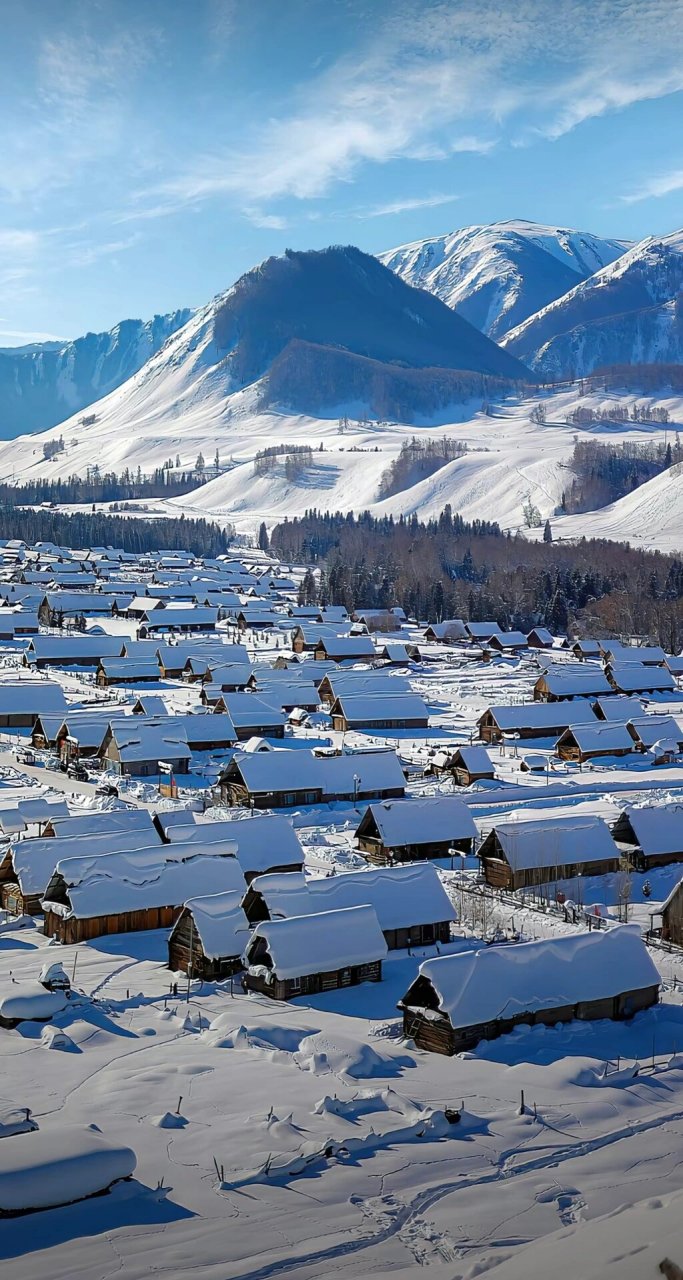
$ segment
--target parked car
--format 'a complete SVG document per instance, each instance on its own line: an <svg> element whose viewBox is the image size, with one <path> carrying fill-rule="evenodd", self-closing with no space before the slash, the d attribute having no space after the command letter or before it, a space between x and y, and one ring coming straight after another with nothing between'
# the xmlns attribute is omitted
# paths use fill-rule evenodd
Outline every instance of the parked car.
<svg viewBox="0 0 683 1280"><path fill-rule="evenodd" d="M36 757L34 751L31 749L22 749L17 752L17 762L29 765L36 765Z"/></svg>

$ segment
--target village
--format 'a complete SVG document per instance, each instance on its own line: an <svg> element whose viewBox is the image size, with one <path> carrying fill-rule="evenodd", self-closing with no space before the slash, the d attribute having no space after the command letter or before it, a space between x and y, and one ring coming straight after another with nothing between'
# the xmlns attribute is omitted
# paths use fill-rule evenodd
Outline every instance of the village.
<svg viewBox="0 0 683 1280"><path fill-rule="evenodd" d="M530 1237L574 1221L595 1180L590 1152L638 1138L643 1160L661 1161L662 1128L683 1118L683 768L683 660L640 637L573 637L502 631L494 621L406 618L402 611L301 604L304 565L284 564L256 547L208 560L180 550L136 555L105 547L77 550L16 540L0 547L0 950L0 1044L5 1082L0 1128L0 1255L21 1270L21 1214L36 1212L68 1269L81 1236L115 1234L132 1275L158 1229L190 1251L196 1230L218 1233L208 1252L228 1275L271 1275L302 1241L303 1275L329 1258L368 1250L363 1265L487 1258L519 1247L496 1242L471 1209L445 1224L446 1205L484 1183L495 1198L513 1150L521 1195L536 1198L538 1169L583 1157L586 1186L549 1193ZM324 1180L330 1239L315 1253L305 1210L288 1208L288 1189L312 1180ZM613 1208L619 1176L609 1192L592 1187L594 1214ZM444 1189L425 1218L433 1163ZM404 1158L422 1167L401 1190ZM233 1224L228 1248L219 1230L223 1217ZM534 1149L532 1186L523 1169Z"/></svg>

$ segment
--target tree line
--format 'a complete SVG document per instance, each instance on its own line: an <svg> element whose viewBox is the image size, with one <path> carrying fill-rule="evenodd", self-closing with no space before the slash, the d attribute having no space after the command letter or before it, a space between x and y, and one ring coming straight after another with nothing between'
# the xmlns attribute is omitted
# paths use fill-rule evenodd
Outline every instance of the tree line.
<svg viewBox="0 0 683 1280"><path fill-rule="evenodd" d="M272 529L271 548L288 561L304 562L315 569L305 585L311 602L342 604L349 610L359 607L389 608L400 605L410 617L435 622L452 616L475 620L495 619L501 627L525 630L540 624L559 634L648 635L674 653L683 646L683 562L676 557L632 548L625 544L583 539L575 544L530 540L520 534L503 534L495 523L477 521L469 523L446 507L438 519L423 523L415 517L327 514L312 510L299 519L285 521Z"/></svg>
<svg viewBox="0 0 683 1280"><path fill-rule="evenodd" d="M179 517L148 520L108 514L76 513L70 514L46 509L34 510L3 503L0 507L0 539L20 539L31 545L43 541L75 548L85 548L97 546L113 546L134 554L156 552L160 547L190 550L194 555L212 557L225 553L229 549L231 531L202 519L188 518L182 513Z"/></svg>

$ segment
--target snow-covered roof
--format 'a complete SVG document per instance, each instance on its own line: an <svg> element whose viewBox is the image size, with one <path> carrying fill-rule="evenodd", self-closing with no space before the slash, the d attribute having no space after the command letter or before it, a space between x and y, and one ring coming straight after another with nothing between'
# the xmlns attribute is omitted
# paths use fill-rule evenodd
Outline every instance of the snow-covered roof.
<svg viewBox="0 0 683 1280"><path fill-rule="evenodd" d="M555 815L552 810L547 810L542 815L517 821L497 822L493 828L507 860L514 872L538 867L559 867L584 863L618 860L619 853L604 819L591 815Z"/></svg>
<svg viewBox="0 0 683 1280"><path fill-rule="evenodd" d="M341 714L349 721L367 725L380 724L388 720L428 720L428 710L422 698L417 694L382 690L382 692L343 694L336 699L331 710L332 714Z"/></svg>
<svg viewBox="0 0 683 1280"><path fill-rule="evenodd" d="M485 714L490 715L502 731L513 732L518 729L532 728L541 730L547 729L548 733L563 726L575 725L582 721L594 724L596 719L590 704L529 702L519 705L492 705Z"/></svg>
<svg viewBox="0 0 683 1280"><path fill-rule="evenodd" d="M384 844L391 847L400 847L411 844L432 843L473 838L477 836L477 830L469 809L457 796L431 796L423 798L400 799L383 801L370 805L356 833L365 825L368 815L372 816Z"/></svg>
<svg viewBox="0 0 683 1280"><path fill-rule="evenodd" d="M678 744L683 743L683 732L674 717L670 715L641 715L629 719L628 726L636 740L646 748L651 748L658 742L669 740Z"/></svg>
<svg viewBox="0 0 683 1280"><path fill-rule="evenodd" d="M237 767L251 793L314 790L322 790L323 796L341 794L349 795L404 788L405 780L399 760L393 751L362 752L348 755L321 757L303 750L283 750L267 753L251 753L235 752L232 764Z"/></svg>
<svg viewBox="0 0 683 1280"><path fill-rule="evenodd" d="M31 715L37 716L44 712L56 712L65 711L67 707L66 699L61 685L47 680L27 679L13 683L0 681L0 717L8 714Z"/></svg>
<svg viewBox="0 0 683 1280"><path fill-rule="evenodd" d="M237 859L244 873L250 875L267 872L271 866L299 868L304 864L304 854L299 839L291 823L284 816L264 814L241 819L230 819L213 822L193 822L193 814L187 813L185 824L175 823L167 828L167 836L173 842L195 842L200 839L212 844L219 840L227 841L235 846Z"/></svg>
<svg viewBox="0 0 683 1280"><path fill-rule="evenodd" d="M89 832L85 836L43 837L18 840L11 845L12 864L15 876L24 895L40 894L44 891L59 860L67 858L76 859L86 853L92 858L120 851L136 850L142 846L147 847L159 846L162 842L153 826L143 832L137 828L125 831L120 830Z"/></svg>
<svg viewBox="0 0 683 1280"><path fill-rule="evenodd" d="M572 1006L576 1003L609 998L626 992L659 986L659 975L635 925L614 928L445 956L423 962L419 970L420 976L428 979L438 996L440 1010L446 1014L454 1027L466 1028L536 1010ZM411 1006L411 989L404 996L404 1004Z"/></svg>
<svg viewBox="0 0 683 1280"><path fill-rule="evenodd" d="M222 696L228 715L236 728L241 729L252 727L267 728L277 728L285 724L285 719L282 711L274 707L253 693L241 692L226 692Z"/></svg>
<svg viewBox="0 0 683 1280"><path fill-rule="evenodd" d="M155 762L190 758L191 752L184 731L180 729L168 730L159 725L145 723L142 716L128 717L125 724L117 720L112 726L112 736L118 748L121 762L150 761Z"/></svg>
<svg viewBox="0 0 683 1280"><path fill-rule="evenodd" d="M447 619L440 622L430 624L427 630L433 634L437 640L462 639L466 639L468 635L464 622L460 619Z"/></svg>
<svg viewBox="0 0 683 1280"><path fill-rule="evenodd" d="M344 909L259 923L254 931L245 951L245 958L250 964L258 938L264 940L271 958L274 974L281 979L289 979L320 972L329 972L344 968L372 963L384 959L387 953L387 946L374 910L368 904Z"/></svg>
<svg viewBox="0 0 683 1280"><path fill-rule="evenodd" d="M494 767L486 748L481 745L463 746L458 747L454 753L446 752L445 754L458 761L470 774L493 773Z"/></svg>
<svg viewBox="0 0 683 1280"><path fill-rule="evenodd" d="M633 717L642 715L643 709L641 701L636 697L621 695L613 695L610 697L606 697L596 700L595 707L603 718L608 721L626 723Z"/></svg>
<svg viewBox="0 0 683 1280"><path fill-rule="evenodd" d="M322 635L319 642L325 653L338 659L345 659L363 657L373 657L375 653L373 642L369 636L363 635Z"/></svg>
<svg viewBox="0 0 683 1280"><path fill-rule="evenodd" d="M50 991L37 980L25 980L14 984L10 981L8 985L0 988L0 1017L5 1019L30 1020L41 1020L50 1018L64 1009L67 1003L67 997L63 991ZM0 1144L0 1150L4 1149L5 1144Z"/></svg>
<svg viewBox="0 0 683 1280"><path fill-rule="evenodd" d="M550 694L556 697L577 697L612 693L612 687L602 671L592 665L578 664L572 667L550 668L539 678L538 684L542 683Z"/></svg>
<svg viewBox="0 0 683 1280"><path fill-rule="evenodd" d="M373 907L383 931L456 919L456 912L444 889L436 869L430 861L396 867L374 868L307 880L297 874L257 877L251 886L263 894L272 918L308 914L369 904Z"/></svg>
<svg viewBox="0 0 683 1280"><path fill-rule="evenodd" d="M248 940L250 927L241 905L241 893L232 891L192 897L185 904L185 908L191 912L195 927L205 955L209 959L241 956Z"/></svg>
<svg viewBox="0 0 683 1280"><path fill-rule="evenodd" d="M56 912L83 918L184 904L190 897L229 891L243 896L246 885L240 865L234 855L235 846L229 842L219 842L214 845L170 844L95 857L86 856L59 860L45 896L46 905L52 907L51 893L55 893L58 883L66 887L70 908L65 911L57 899Z"/></svg>
<svg viewBox="0 0 683 1280"><path fill-rule="evenodd" d="M653 856L675 854L683 851L683 805L679 804L629 806L623 811L630 823L639 846L645 856Z"/></svg>
<svg viewBox="0 0 683 1280"><path fill-rule="evenodd" d="M576 724L572 723L558 741L562 742L566 736L571 735L582 753L596 751L607 753L634 749L634 740L626 725L613 722L596 721L591 724Z"/></svg>
<svg viewBox="0 0 683 1280"><path fill-rule="evenodd" d="M123 657L116 658L105 658L101 660L100 667L106 678L115 682L120 681L144 679L159 680L160 676L158 661Z"/></svg>
<svg viewBox="0 0 683 1280"><path fill-rule="evenodd" d="M614 663L609 666L609 672L617 688L625 693L642 691L665 691L674 690L676 686L674 678L668 668L648 666L637 663Z"/></svg>

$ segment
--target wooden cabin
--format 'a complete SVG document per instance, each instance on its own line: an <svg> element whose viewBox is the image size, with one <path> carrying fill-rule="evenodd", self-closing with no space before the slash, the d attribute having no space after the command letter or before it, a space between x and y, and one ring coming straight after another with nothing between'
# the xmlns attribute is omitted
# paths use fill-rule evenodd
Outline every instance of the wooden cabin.
<svg viewBox="0 0 683 1280"><path fill-rule="evenodd" d="M119 657L101 660L96 673L96 683L101 687L123 684L158 683L160 679L158 663L153 660L138 660Z"/></svg>
<svg viewBox="0 0 683 1280"><path fill-rule="evenodd" d="M416 694L387 692L380 694L345 694L336 698L330 710L333 727L336 731L425 728L429 727L429 713L423 699Z"/></svg>
<svg viewBox="0 0 683 1280"><path fill-rule="evenodd" d="M474 745L441 750L436 752L430 763L430 772L436 774L449 773L457 786L469 786L478 781L495 779L495 771L487 750L484 746Z"/></svg>
<svg viewBox="0 0 683 1280"><path fill-rule="evenodd" d="M612 834L615 842L638 871L649 871L652 867L664 866L674 863L683 862L683 805L675 804L626 806L612 826Z"/></svg>
<svg viewBox="0 0 683 1280"><path fill-rule="evenodd" d="M248 818L207 822L195 822L194 814L180 811L172 814L162 813L156 815L155 821L164 839L173 842L228 842L235 847L235 855L248 885L256 877L272 873L284 873L289 876L304 869L304 853L295 829L290 821L282 815L255 813Z"/></svg>
<svg viewBox="0 0 683 1280"><path fill-rule="evenodd" d="M449 942L452 922L456 919L456 912L444 889L436 869L431 863L423 862L413 865L377 868L318 878L307 878L302 874L284 874L260 876L253 880L242 903L250 924L366 905L374 909L389 950Z"/></svg>
<svg viewBox="0 0 683 1280"><path fill-rule="evenodd" d="M485 643L486 649L495 654L517 654L529 648L526 635L518 630L509 632L496 632Z"/></svg>
<svg viewBox="0 0 683 1280"><path fill-rule="evenodd" d="M0 729L33 728L36 718L42 714L66 714L67 704L61 685L53 681L28 678L14 682L0 682Z"/></svg>
<svg viewBox="0 0 683 1280"><path fill-rule="evenodd" d="M62 943L75 944L103 935L172 927L190 897L229 892L243 896L246 886L239 864L234 856L234 846L227 843L214 845L184 844L179 842L96 857L65 858L57 863L44 895L44 933Z"/></svg>
<svg viewBox="0 0 683 1280"><path fill-rule="evenodd" d="M312 752L297 750L247 753L236 753L219 779L219 794L223 803L260 809L283 808L321 804L339 800L358 802L370 799L388 799L402 797L405 791L405 778L398 758L393 751L364 752L331 756L319 756Z"/></svg>
<svg viewBox="0 0 683 1280"><path fill-rule="evenodd" d="M483 840L477 852L486 882L493 887L514 891L572 879L578 875L602 875L618 870L620 863L620 854L603 819L588 815L558 815L551 809L540 815L526 820L497 822Z"/></svg>
<svg viewBox="0 0 683 1280"><path fill-rule="evenodd" d="M449 645L460 642L465 642L470 638L464 622L460 619L447 619L440 622L431 624L425 629L424 636L425 641Z"/></svg>
<svg viewBox="0 0 683 1280"><path fill-rule="evenodd" d="M637 662L607 664L605 668L605 674L611 686L619 694L649 694L663 692L668 693L676 690L676 681L667 667L649 666Z"/></svg>
<svg viewBox="0 0 683 1280"><path fill-rule="evenodd" d="M277 1000L287 1000L299 996L354 986L364 982L381 982L383 961L387 953L387 946L374 910L369 904L315 914L263 922L257 925L245 949L245 981L247 989L267 995Z"/></svg>
<svg viewBox="0 0 683 1280"><path fill-rule="evenodd" d="M459 798L451 796L435 796L370 804L354 834L359 849L370 863L381 866L432 858L449 857L451 849L466 854L471 853L477 833L475 824L469 810Z"/></svg>
<svg viewBox="0 0 683 1280"><path fill-rule="evenodd" d="M522 739L539 739L550 738L554 740L572 724L585 723L595 723L595 717L589 704L528 702L520 705L500 705L490 707L477 721L480 739L487 743L501 743L507 736Z"/></svg>
<svg viewBox="0 0 683 1280"><path fill-rule="evenodd" d="M538 626L531 629L527 636L527 643L529 648L540 649L549 649L553 648L555 644L554 638L549 629Z"/></svg>
<svg viewBox="0 0 683 1280"><path fill-rule="evenodd" d="M376 657L376 652L371 638L367 635L355 635L333 636L320 636L314 650L314 657L316 661L329 660L337 663L348 662L372 662Z"/></svg>
<svg viewBox="0 0 683 1280"><path fill-rule="evenodd" d="M241 957L250 934L249 925L237 892L226 892L190 898L185 904L169 936L168 945L168 966L172 971L185 973L192 978L210 982L217 982L241 970L243 966Z"/></svg>
<svg viewBox="0 0 683 1280"><path fill-rule="evenodd" d="M612 694L613 690L602 670L593 664L585 664L579 668L567 665L559 668L550 668L539 677L534 686L533 695L535 701L543 703L560 702L577 698L597 698Z"/></svg>
<svg viewBox="0 0 683 1280"><path fill-rule="evenodd" d="M174 773L188 773L191 751L184 733L178 729L164 729L163 723L148 725L139 717L129 717L127 723L117 721L109 725L97 754L104 764L117 774L138 777L148 777L158 775L160 762L170 764Z"/></svg>
<svg viewBox="0 0 683 1280"><path fill-rule="evenodd" d="M573 1020L628 1019L658 1002L660 983L658 971L637 931L623 927L470 951L427 960L420 965L418 974L401 1001L404 1035L422 1049L446 1055L475 1050L481 1040L493 1040L514 1030L518 1026L552 1026Z"/></svg>
<svg viewBox="0 0 683 1280"><path fill-rule="evenodd" d="M612 722L596 722L592 724L577 724L567 728L559 737L556 744L556 752L561 760L583 763L590 760L605 757L622 757L634 751L635 747L634 740L626 725Z"/></svg>
<svg viewBox="0 0 683 1280"><path fill-rule="evenodd" d="M256 694L245 692L223 693L214 705L214 712L227 712L234 729L235 736L233 740L246 741L253 737L284 738L286 719L282 711L269 704Z"/></svg>
<svg viewBox="0 0 683 1280"><path fill-rule="evenodd" d="M333 705L336 699L349 696L359 696L370 697L411 693L410 683L403 675L395 675L386 668L373 670L353 668L345 669L336 668L325 672L318 685L318 694L322 705L329 708Z"/></svg>
<svg viewBox="0 0 683 1280"><path fill-rule="evenodd" d="M659 913L661 917L661 939L677 946L683 946L683 880L679 880L664 902Z"/></svg>

